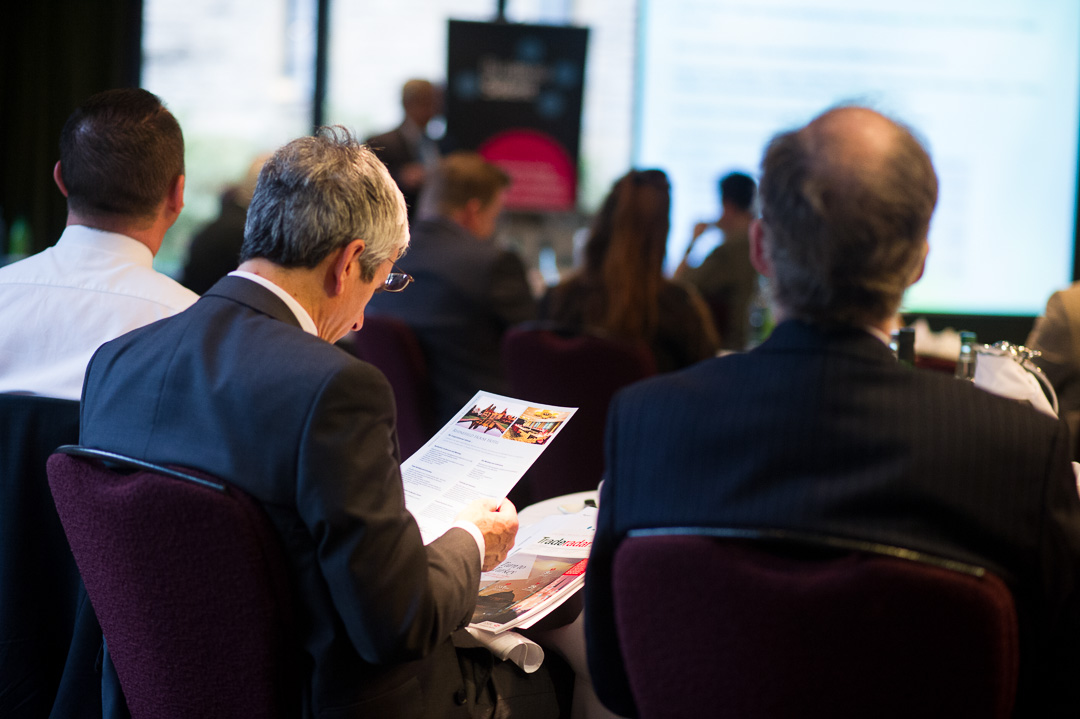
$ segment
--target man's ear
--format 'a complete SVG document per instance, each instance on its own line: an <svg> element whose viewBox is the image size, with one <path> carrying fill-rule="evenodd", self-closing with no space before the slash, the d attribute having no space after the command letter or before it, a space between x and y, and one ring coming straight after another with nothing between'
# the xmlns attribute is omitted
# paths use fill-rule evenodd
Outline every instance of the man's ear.
<svg viewBox="0 0 1080 719"><path fill-rule="evenodd" d="M758 273L769 278L773 277L773 267L771 257L771 248L761 219L755 219L751 224L749 229L750 245L750 262Z"/></svg>
<svg viewBox="0 0 1080 719"><path fill-rule="evenodd" d="M484 207L484 203L478 198L470 198L460 210L460 216L459 223L472 234L476 234L477 230L477 218L480 212Z"/></svg>
<svg viewBox="0 0 1080 719"><path fill-rule="evenodd" d="M338 251L333 259L329 268L331 274L329 278L334 295L340 295L344 290L348 282L354 282L358 281L360 273L359 259L365 250L366 246L364 239L354 239Z"/></svg>
<svg viewBox="0 0 1080 719"><path fill-rule="evenodd" d="M61 166L60 160L54 165L53 178L55 183L65 198L69 195L68 191L62 177Z"/></svg>
<svg viewBox="0 0 1080 719"><path fill-rule="evenodd" d="M180 174L173 182L170 186L166 200L166 207L173 215L179 215L184 206L185 175Z"/></svg>
<svg viewBox="0 0 1080 719"><path fill-rule="evenodd" d="M917 268L908 284L909 287L917 282L922 277L924 273L929 250L929 246L928 241L924 238L921 250L922 256L917 266Z"/></svg>

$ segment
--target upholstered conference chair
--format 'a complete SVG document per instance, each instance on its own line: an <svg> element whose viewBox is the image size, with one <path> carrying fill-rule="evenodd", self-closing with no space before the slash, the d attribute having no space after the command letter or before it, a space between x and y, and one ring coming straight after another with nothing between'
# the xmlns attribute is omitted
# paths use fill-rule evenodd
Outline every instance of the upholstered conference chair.
<svg viewBox="0 0 1080 719"><path fill-rule="evenodd" d="M577 407L577 412L523 477L510 497L520 507L549 498L573 492L596 489L604 469L603 444L608 406L614 394L622 387L656 373L655 360L646 344L621 341L593 334L568 332L544 323L529 323L510 329L504 336L501 349L502 361L514 397L543 404Z"/></svg>
<svg viewBox="0 0 1080 719"><path fill-rule="evenodd" d="M434 408L431 388L425 359L420 344L411 328L403 321L392 316L367 313L360 331L347 335L339 344L360 359L372 364L386 376L394 392L397 412L397 429L402 459L408 458L434 434Z"/></svg>
<svg viewBox="0 0 1080 719"><path fill-rule="evenodd" d="M718 536L673 533L677 529L635 531L616 550L613 578L617 629L634 699L641 717L700 717L703 707L716 707L716 714L739 719L790 717L846 717L903 718L1010 717L1015 696L1019 656L1015 610L1010 592L999 579L979 568L885 546L782 532L714 531Z"/></svg>
<svg viewBox="0 0 1080 719"><path fill-rule="evenodd" d="M101 717L101 678L95 669L102 636L50 495L46 477L46 460L58 446L79 440L79 405L77 401L18 394L0 394L0 716L9 719L37 719L43 717Z"/></svg>
<svg viewBox="0 0 1080 719"><path fill-rule="evenodd" d="M63 447L48 460L48 478L59 515L104 634L106 646L132 717L158 719L299 716L299 692L290 658L296 656L289 583L283 546L262 507L244 493L199 473L152 465L109 453L76 447Z"/></svg>

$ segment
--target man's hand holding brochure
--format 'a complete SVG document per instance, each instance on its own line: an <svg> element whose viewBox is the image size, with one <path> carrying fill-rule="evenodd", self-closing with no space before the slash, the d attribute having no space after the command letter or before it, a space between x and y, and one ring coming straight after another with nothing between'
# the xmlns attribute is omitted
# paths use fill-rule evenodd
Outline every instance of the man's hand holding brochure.
<svg viewBox="0 0 1080 719"><path fill-rule="evenodd" d="M595 529L596 508L587 508L574 514L547 517L526 529L505 561L481 576L479 597L471 626L497 634L512 628L528 628L555 609L581 588Z"/></svg>
<svg viewBox="0 0 1080 719"><path fill-rule="evenodd" d="M532 626L581 588L595 524L595 508L577 514L548 517L525 530L506 556L517 525L516 510L504 498L575 412L576 408L545 406L481 391L445 426L401 466L407 508L414 514L425 542L430 542L448 530L458 518L475 524L487 541L477 605L468 633L501 657L515 661L527 671L534 671L542 660L542 649L507 629Z"/></svg>
<svg viewBox="0 0 1080 719"><path fill-rule="evenodd" d="M489 571L504 560L513 545L518 526L516 507L508 500L495 500L486 497L472 501L458 514L456 519L468 521L476 525L485 538L485 555L482 562L482 571Z"/></svg>

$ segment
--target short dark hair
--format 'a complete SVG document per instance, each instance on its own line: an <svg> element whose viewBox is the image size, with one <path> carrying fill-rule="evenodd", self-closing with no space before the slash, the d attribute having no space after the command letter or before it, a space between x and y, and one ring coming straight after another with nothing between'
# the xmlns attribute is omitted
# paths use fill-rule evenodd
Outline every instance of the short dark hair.
<svg viewBox="0 0 1080 719"><path fill-rule="evenodd" d="M722 202L730 202L737 208L745 212L750 212L753 207L757 191L757 185L753 178L742 172L732 172L723 176L718 183L718 190Z"/></svg>
<svg viewBox="0 0 1080 719"><path fill-rule="evenodd" d="M313 268L334 251L356 239L365 239L366 247L361 257L362 279L370 281L379 265L387 259L395 259L408 244L407 214L404 199L382 162L342 126L320 128L316 136L297 138L279 149L262 166L248 210L240 261L261 257L286 268Z"/></svg>
<svg viewBox="0 0 1080 719"><path fill-rule="evenodd" d="M908 128L866 108L844 107L828 111L803 128L779 134L768 144L762 163L761 198L763 228L769 244L774 275L771 286L774 299L792 316L819 323L864 326L893 316L923 257L923 247L937 198L938 182L929 154ZM873 132L874 142L867 142L858 131Z"/></svg>
<svg viewBox="0 0 1080 719"><path fill-rule="evenodd" d="M174 181L184 173L184 140L179 124L155 94L137 88L107 90L92 96L71 114L62 130L59 143L61 176L68 193L68 204L71 209L91 217L112 216L139 218L150 217L166 198Z"/></svg>
<svg viewBox="0 0 1080 719"><path fill-rule="evenodd" d="M499 192L509 186L510 178L504 171L475 152L457 151L442 158L437 168L425 182L420 203L422 216L438 215L444 217L465 206L470 200L477 199L486 207Z"/></svg>

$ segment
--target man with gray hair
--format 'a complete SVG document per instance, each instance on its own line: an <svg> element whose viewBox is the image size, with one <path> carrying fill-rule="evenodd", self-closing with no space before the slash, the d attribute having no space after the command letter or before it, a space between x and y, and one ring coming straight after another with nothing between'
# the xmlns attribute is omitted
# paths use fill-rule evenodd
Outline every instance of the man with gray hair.
<svg viewBox="0 0 1080 719"><path fill-rule="evenodd" d="M612 565L615 551L630 529L649 527L775 528L873 541L982 566L1003 579L1014 595L1019 620L1020 674L1015 716L1075 716L1080 703L1074 679L1080 670L1080 499L1067 456L1068 438L1063 423L946 375L899 366L889 350L887 332L906 288L920 277L928 250L928 228L937 198L937 179L929 155L907 128L867 108L845 107L828 111L800 129L779 134L768 144L762 164L762 218L750 227L751 259L770 281L777 327L764 344L749 352L706 361L684 371L642 382L618 395L612 405L607 436L607 468L586 589L586 631L593 684L602 701L621 716L635 715L612 613Z"/></svg>
<svg viewBox="0 0 1080 719"><path fill-rule="evenodd" d="M426 547L404 503L391 388L377 370L332 344L362 323L366 304L374 292L402 290L409 280L392 268L409 243L404 202L383 164L340 128L282 146L263 166L249 210L240 267L205 293L188 311L107 344L91 360L83 397L82 444L151 461L198 469L246 491L264 505L284 540L295 578L302 643L304 717L482 717L493 701L487 685L470 674L451 642L451 634L470 619L476 601L480 569L490 569L505 557L518 527L512 504L478 499L463 512L455 526Z"/></svg>

